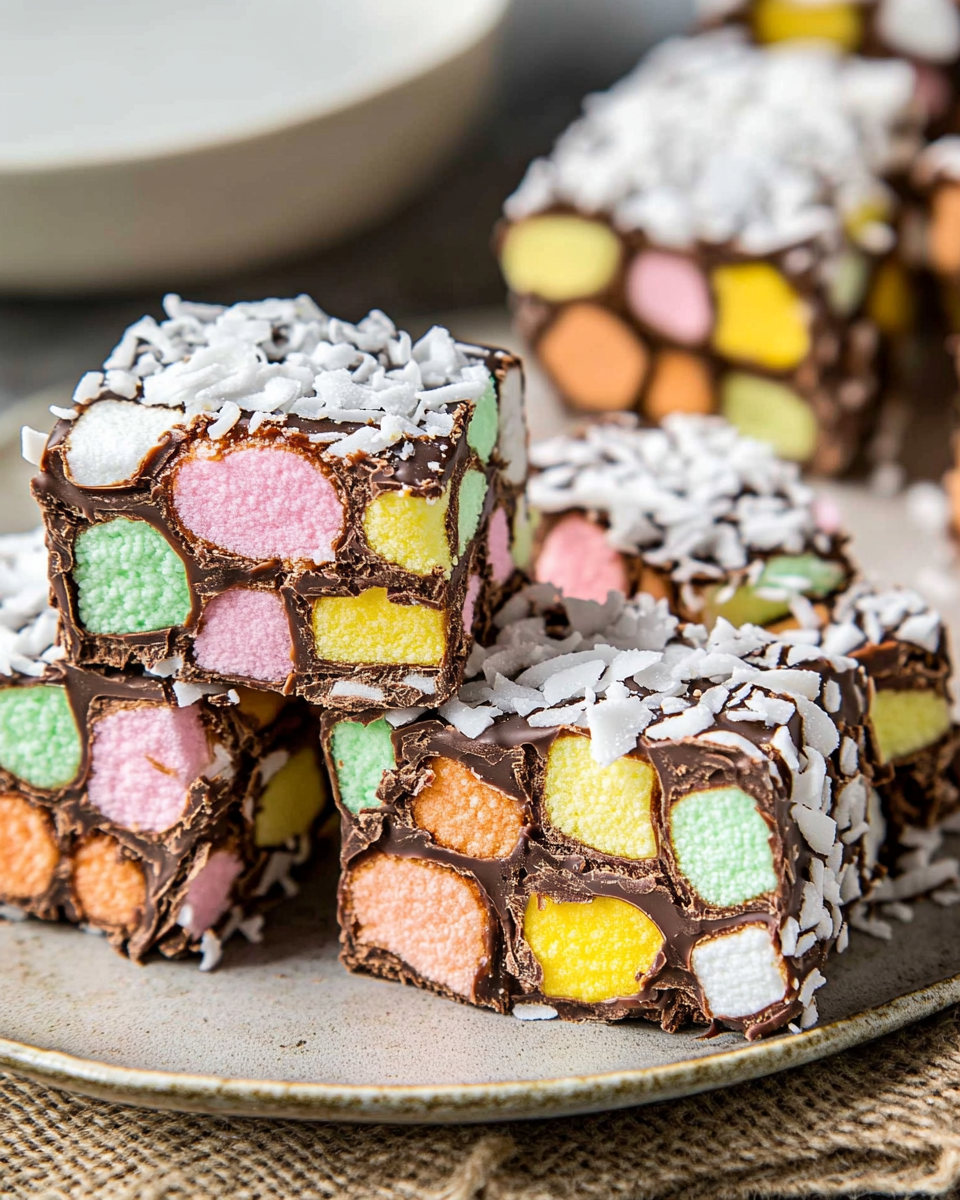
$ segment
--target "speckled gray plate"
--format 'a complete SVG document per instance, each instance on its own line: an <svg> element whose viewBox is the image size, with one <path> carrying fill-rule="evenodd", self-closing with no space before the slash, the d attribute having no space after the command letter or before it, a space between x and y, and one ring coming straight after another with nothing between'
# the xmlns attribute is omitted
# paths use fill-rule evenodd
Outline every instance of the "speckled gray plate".
<svg viewBox="0 0 960 1200"><path fill-rule="evenodd" d="M920 904L913 925L897 927L892 944L856 934L847 955L833 960L829 984L818 994L823 1022L813 1030L749 1045L736 1033L707 1041L688 1033L670 1036L642 1022L608 1026L525 1021L461 1006L409 988L347 974L339 964L332 901L332 864L298 899L275 913L260 947L232 942L218 971L204 976L193 963L156 961L139 968L116 955L105 942L63 927L0 922L0 1066L51 1084L113 1100L174 1109L351 1121L441 1122L553 1116L626 1106L703 1091L795 1066L879 1036L960 1000L960 910Z"/></svg>
<svg viewBox="0 0 960 1200"><path fill-rule="evenodd" d="M749 1045L736 1033L705 1041L693 1034L667 1035L644 1023L604 1026L522 1021L460 1006L408 988L347 974L339 964L332 898L333 862L297 898L272 914L262 946L231 942L217 972L203 976L193 963L152 962L141 969L116 956L106 943L68 928L0 921L0 1067L72 1090L123 1102L174 1109L351 1121L459 1122L583 1113L666 1099L744 1081L820 1058L894 1030L960 1001L960 906L949 910L922 901L911 925L895 925L892 944L854 933L849 952L829 962L827 986L817 993L822 1022L814 1029ZM903 498L879 499L861 487L835 484L826 489L842 508L859 557L880 580L918 585L938 604L956 634L960 631L960 584L946 539L912 525ZM502 316L459 314L449 320L460 336L509 345L513 341ZM27 527L34 516L14 507L24 485L12 470L0 470L0 527ZM531 427L540 437L563 420L534 371L531 380ZM26 418L42 428L46 404L59 399L53 393L27 401Z"/></svg>

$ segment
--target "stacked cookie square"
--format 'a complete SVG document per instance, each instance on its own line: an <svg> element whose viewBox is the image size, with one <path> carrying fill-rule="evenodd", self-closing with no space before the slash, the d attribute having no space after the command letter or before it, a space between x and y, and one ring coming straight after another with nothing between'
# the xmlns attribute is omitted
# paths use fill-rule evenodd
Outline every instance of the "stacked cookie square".
<svg viewBox="0 0 960 1200"><path fill-rule="evenodd" d="M919 122L913 107L914 70L905 62L843 58L807 46L768 51L751 44L735 29L666 41L609 92L587 98L584 115L561 136L549 157L535 160L505 207L495 243L520 328L561 395L579 411L637 410L654 422L671 411L724 414L740 431L771 443L782 456L828 474L850 465L870 427L876 392L877 314L898 305L897 284L881 270L895 243L896 195L885 181L908 165L918 144Z"/></svg>
<svg viewBox="0 0 960 1200"><path fill-rule="evenodd" d="M499 612L497 642L471 655L471 675L455 701L424 715L373 712L324 718L324 744L343 823L340 900L345 962L354 969L412 982L453 998L524 1016L614 1020L642 1015L673 1031L691 1020L744 1030L751 1038L795 1019L802 1028L816 1021L815 992L829 947L847 945L843 906L861 895L883 836L879 802L871 786L864 738L867 680L857 662L819 647L790 646L757 627L679 625L664 600L611 594L606 605L567 599L543 583L520 592Z"/></svg>
<svg viewBox="0 0 960 1200"><path fill-rule="evenodd" d="M5 916L62 917L107 936L117 948L139 960L153 947L170 956L200 950L204 969L216 965L222 943L238 928L257 941L264 907L294 888L289 870L309 857L313 832L328 798L316 746L316 726L301 705L288 706L282 698L242 689L186 698L172 682L137 670L100 670L71 664L55 641L58 614L47 606L47 557L41 533L0 537L0 902Z"/></svg>
<svg viewBox="0 0 960 1200"><path fill-rule="evenodd" d="M327 316L305 297L223 307L166 298L166 320L142 319L127 331L100 371L85 374L49 438L25 430L24 450L41 468L32 485L44 517L47 552L36 538L9 542L5 600L12 645L0 697L0 782L5 789L0 900L14 910L102 929L133 958L203 948L206 965L215 963L221 942L238 927L256 935L259 909L272 897L296 890L290 871L306 861L326 803L315 706L344 709L446 701L459 687L475 633L488 627L496 604L515 585L511 549L526 477L526 435L520 362L505 352L457 344L446 330L435 327L416 343L378 311L354 326ZM47 569L56 609L47 609Z"/></svg>

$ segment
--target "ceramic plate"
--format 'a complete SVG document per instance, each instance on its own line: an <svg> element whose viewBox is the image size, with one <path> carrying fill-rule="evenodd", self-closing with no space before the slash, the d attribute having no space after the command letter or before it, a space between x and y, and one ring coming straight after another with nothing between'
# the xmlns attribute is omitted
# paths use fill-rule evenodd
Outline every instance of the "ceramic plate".
<svg viewBox="0 0 960 1200"><path fill-rule="evenodd" d="M0 924L0 1067L69 1089L119 1101L177 1109L354 1121L459 1122L583 1113L672 1098L751 1079L819 1058L876 1037L960 1001L960 910L921 901L911 925L895 925L892 943L854 932L848 953L830 959L827 986L817 993L821 1025L799 1035L785 1034L751 1045L732 1032L707 1041L692 1032L669 1036L642 1022L611 1026L522 1021L473 1009L393 984L347 974L339 965L333 900L335 856L331 851L301 895L271 914L261 946L232 941L217 971L201 975L194 962L153 961L139 968L116 955L102 939L32 921ZM956 630L960 626L957 578L949 567L950 544L912 520L906 498L878 499L861 486L833 485L826 489L842 508L861 561L882 581L902 580L927 591ZM459 335L504 344L511 340L502 318L461 316L450 320ZM535 376L531 381L531 427L542 436L561 420Z"/></svg>
<svg viewBox="0 0 960 1200"><path fill-rule="evenodd" d="M333 900L335 857L331 854L301 896L272 915L261 946L231 943L218 970L202 975L194 962L153 961L140 968L117 956L104 941L67 928L31 922L0 923L0 1068L102 1098L171 1109L344 1121L461 1122L583 1113L662 1100L739 1082L817 1059L901 1027L960 1000L960 910L921 903L912 926L899 926L890 944L856 933L847 954L830 962L829 983L818 994L822 1025L797 1036L789 1033L751 1045L732 1032L707 1041L692 1033L669 1035L640 1021L613 1026L524 1021L458 1005L406 987L347 974L338 963Z"/></svg>

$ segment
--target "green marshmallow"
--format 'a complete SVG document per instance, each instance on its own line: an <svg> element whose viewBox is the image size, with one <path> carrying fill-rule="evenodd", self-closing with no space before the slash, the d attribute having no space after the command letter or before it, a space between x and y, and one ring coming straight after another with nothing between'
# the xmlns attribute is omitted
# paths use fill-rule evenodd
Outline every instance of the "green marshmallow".
<svg viewBox="0 0 960 1200"><path fill-rule="evenodd" d="M356 814L362 809L379 807L381 803L377 796L377 789L384 773L396 766L390 726L382 717L366 725L345 719L334 726L331 737L331 745L341 800L347 809Z"/></svg>
<svg viewBox="0 0 960 1200"><path fill-rule="evenodd" d="M511 551L511 555L517 568L524 571L529 570L533 555L534 538L540 519L540 513L534 509L528 509L525 497L520 495L513 521Z"/></svg>
<svg viewBox="0 0 960 1200"><path fill-rule="evenodd" d="M92 633L136 633L185 624L191 611L191 597L184 563L164 537L147 521L118 518L86 528L76 539L73 578L77 588L80 622Z"/></svg>
<svg viewBox="0 0 960 1200"><path fill-rule="evenodd" d="M475 404L474 411L467 430L467 442L485 464L489 461L490 456L497 440L499 421L496 391L492 375L488 380L487 388Z"/></svg>
<svg viewBox="0 0 960 1200"><path fill-rule="evenodd" d="M793 461L806 462L813 456L818 434L816 418L811 407L792 390L780 383L742 372L731 372L723 381L721 395L721 412L742 434L770 444L780 457Z"/></svg>
<svg viewBox="0 0 960 1200"><path fill-rule="evenodd" d="M79 731L64 688L58 685L34 685L0 691L0 766L33 787L47 789L62 787L71 782L80 768L82 753Z"/></svg>
<svg viewBox="0 0 960 1200"><path fill-rule="evenodd" d="M717 585L707 589L704 621L711 627L718 617L723 617L736 626L747 624L766 625L790 615L790 595L800 594L819 599L829 596L841 587L845 579L845 570L841 564L812 554L773 556L766 564L755 585L745 585L736 589L732 596L718 604L717 598L725 592L725 585ZM781 591L784 595L777 598L757 594L765 589Z"/></svg>
<svg viewBox="0 0 960 1200"><path fill-rule="evenodd" d="M834 312L845 318L851 316L863 301L870 278L871 265L869 259L862 253L855 251L847 251L838 257L828 283L828 301Z"/></svg>
<svg viewBox="0 0 960 1200"><path fill-rule="evenodd" d="M934 744L945 735L951 725L950 705L944 697L931 690L880 690L875 693L870 710L870 718L876 738L881 761L885 763L904 758Z"/></svg>
<svg viewBox="0 0 960 1200"><path fill-rule="evenodd" d="M771 600L758 596L752 586L744 586L736 589L732 596L721 603L717 603L717 597L726 590L724 585L718 585L708 589L706 593L706 603L703 613L704 623L711 628L719 617L723 617L735 626L747 624L765 625L790 615L789 599Z"/></svg>
<svg viewBox="0 0 960 1200"><path fill-rule="evenodd" d="M839 562L824 559L812 554L773 556L766 564L758 580L757 587L782 588L793 593L799 593L816 598L824 598L840 588L845 578L845 570Z"/></svg>
<svg viewBox="0 0 960 1200"><path fill-rule="evenodd" d="M488 487L487 479L483 473L475 470L469 470L464 474L460 487L458 501L458 554L462 555L478 528Z"/></svg>
<svg viewBox="0 0 960 1200"><path fill-rule="evenodd" d="M695 891L705 902L718 907L736 906L776 889L778 883L770 839L771 831L752 797L735 786L689 793L674 804L670 813L670 832L678 867Z"/></svg>

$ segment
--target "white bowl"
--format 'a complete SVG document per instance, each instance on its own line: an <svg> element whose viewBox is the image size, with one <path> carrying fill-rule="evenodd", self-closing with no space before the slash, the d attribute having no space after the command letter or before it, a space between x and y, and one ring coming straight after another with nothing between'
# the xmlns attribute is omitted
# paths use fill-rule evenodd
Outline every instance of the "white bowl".
<svg viewBox="0 0 960 1200"><path fill-rule="evenodd" d="M329 241L373 221L417 189L456 145L480 106L490 74L494 36L508 0L165 0L155 6L118 0L34 0L0 7L0 289L40 292L183 281L268 260L306 245Z"/></svg>

